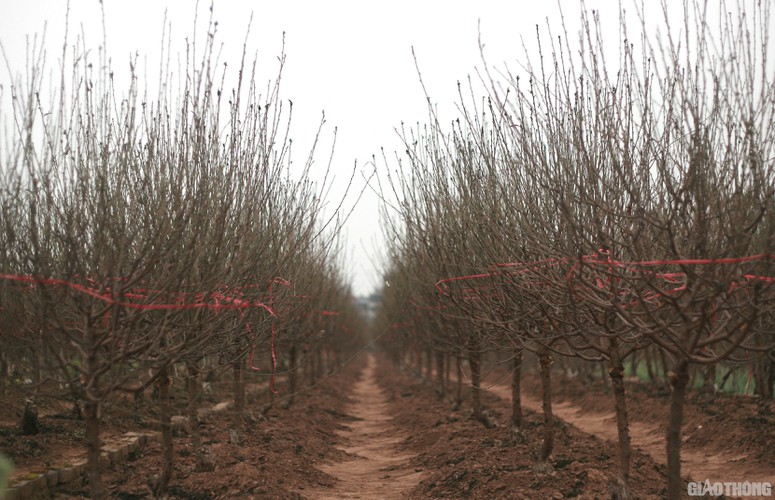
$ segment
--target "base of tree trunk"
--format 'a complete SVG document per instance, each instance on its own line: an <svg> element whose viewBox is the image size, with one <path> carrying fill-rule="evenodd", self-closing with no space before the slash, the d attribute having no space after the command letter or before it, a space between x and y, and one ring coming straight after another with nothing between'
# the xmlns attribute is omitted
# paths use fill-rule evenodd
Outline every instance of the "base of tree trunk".
<svg viewBox="0 0 775 500"><path fill-rule="evenodd" d="M612 500L629 500L633 498L630 492L629 488L626 483L622 478L617 478L609 487L609 491Z"/></svg>
<svg viewBox="0 0 775 500"><path fill-rule="evenodd" d="M667 459L668 499L680 499L684 491L681 475L680 453L681 445L681 427L683 423L683 411L685 394L689 381L688 365L687 361L680 361L674 371L670 371L668 375L672 388L667 433Z"/></svg>
<svg viewBox="0 0 775 500"><path fill-rule="evenodd" d="M35 435L39 433L40 425L37 407L31 399L27 399L25 402L21 424L21 430L23 435Z"/></svg>
<svg viewBox="0 0 775 500"><path fill-rule="evenodd" d="M547 461L542 460L537 462L533 466L533 473L537 475L543 475L550 474L555 471L555 469L552 464Z"/></svg>

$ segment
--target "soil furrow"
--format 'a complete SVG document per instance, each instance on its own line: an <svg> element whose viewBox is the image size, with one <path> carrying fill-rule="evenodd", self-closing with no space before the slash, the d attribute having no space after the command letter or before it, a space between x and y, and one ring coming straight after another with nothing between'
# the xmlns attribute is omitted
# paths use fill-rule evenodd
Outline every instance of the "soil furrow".
<svg viewBox="0 0 775 500"><path fill-rule="evenodd" d="M689 476L696 481L704 481L708 479L712 481L773 481L773 473L765 467L754 467L750 464L737 463L746 456L738 454L713 452L683 448L681 453L682 473ZM566 422L574 425L581 430L613 442L618 440L616 422L614 413L602 413L582 411L568 402L553 403L553 411L555 415ZM640 422L630 422L631 439L634 446L649 454L656 462L666 464L665 437L657 428ZM522 406L537 412L542 412L541 400L522 391ZM503 385L495 385L489 388L494 394L511 402L511 388Z"/></svg>
<svg viewBox="0 0 775 500"><path fill-rule="evenodd" d="M334 487L315 491L306 490L302 493L310 498L323 499L364 498L401 498L420 482L423 474L409 467L408 462L413 456L399 453L398 446L405 437L391 422L387 397L375 380L376 358L370 354L367 365L354 385L352 396L354 402L345 409L346 413L353 417L345 430L337 431L341 441L337 447L349 455L350 460L322 465L319 469L338 479Z"/></svg>

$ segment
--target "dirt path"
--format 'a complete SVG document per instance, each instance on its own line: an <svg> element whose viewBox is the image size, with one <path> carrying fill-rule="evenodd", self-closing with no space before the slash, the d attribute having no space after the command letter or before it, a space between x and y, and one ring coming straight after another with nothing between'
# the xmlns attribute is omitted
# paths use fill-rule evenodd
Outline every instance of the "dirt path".
<svg viewBox="0 0 775 500"><path fill-rule="evenodd" d="M388 499L393 498L401 498L421 481L422 473L406 467L406 463L412 456L398 454L397 447L404 437L397 428L392 425L388 410L387 398L376 382L374 374L377 362L374 356L370 354L367 366L362 373L359 381L355 383L352 396L355 402L346 409L346 413L357 419L347 423L348 429L338 432L342 443L337 447L352 456L352 460L320 466L320 469L338 479L334 489L306 490L300 493L314 499L372 498Z"/></svg>
<svg viewBox="0 0 775 500"><path fill-rule="evenodd" d="M747 455L730 453L708 453L683 447L681 451L682 475L688 475L695 481L704 481L708 478L711 482L720 481L767 481L772 482L775 478L775 472L766 467L741 462ZM586 433L593 434L610 441L618 442L615 413L603 413L583 412L568 402L553 403L554 414L561 419L574 425ZM633 447L639 448L650 455L657 463L666 464L665 436L659 429L649 425L637 422L630 422L630 430ZM522 391L522 406L537 412L542 412L541 401ZM503 399L511 401L511 388L504 385L494 385L488 389Z"/></svg>

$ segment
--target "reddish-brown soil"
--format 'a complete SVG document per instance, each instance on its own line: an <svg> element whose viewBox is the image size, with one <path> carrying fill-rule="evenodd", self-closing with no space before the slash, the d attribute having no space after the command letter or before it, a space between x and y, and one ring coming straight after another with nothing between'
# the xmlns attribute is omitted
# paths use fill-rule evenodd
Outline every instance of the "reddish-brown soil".
<svg viewBox="0 0 775 500"><path fill-rule="evenodd" d="M293 404L287 409L281 404L274 405L262 420L253 418L266 403L264 398L247 405L248 416L237 443L230 442L231 417L228 413L214 417L202 427L203 441L212 451L215 468L214 472L195 472L196 457L188 437L183 436L176 440L175 473L171 489L172 496L179 498L303 498L304 489L333 483L334 479L314 466L321 461L343 458L344 453L335 448L336 431L344 428L343 421L348 416L342 411L349 400L353 380L363 363L357 362L312 388L296 395ZM107 474L113 492L123 492L123 498L138 498L148 492L147 479L159 471L159 445L153 445L145 450L137 459L123 467L116 467ZM280 386L280 396L285 388Z"/></svg>
<svg viewBox="0 0 775 500"><path fill-rule="evenodd" d="M684 412L682 459L682 473L696 481L775 481L775 418L772 414L759 416L755 401L748 397L717 395L711 402L704 394L692 393L686 402ZM553 391L558 403L554 406L558 416L586 431L613 441L617 440L613 396L601 381L588 382L556 376ZM647 452L659 463L666 463L665 436L669 405L669 393L665 390L630 380L627 384L627 406L630 419L633 445ZM539 408L540 384L537 377L528 376L524 385L528 392L522 404L530 408ZM503 386L493 386L493 391L502 396L510 398L510 390Z"/></svg>
<svg viewBox="0 0 775 500"><path fill-rule="evenodd" d="M11 385L6 388L6 393L0 408L0 451L14 463L15 471L12 478L24 477L30 473L42 472L51 467L61 467L85 457L85 430L83 421L76 418L72 403L64 400L39 395L35 400L41 426L40 433L33 435L22 435L20 422L25 399L31 395L19 386ZM102 439L105 445L119 439L123 433L131 431L152 431L156 425L156 406L153 402L143 401L136 403L127 397L120 396L105 407L105 415L102 421Z"/></svg>
<svg viewBox="0 0 775 500"><path fill-rule="evenodd" d="M489 392L483 393L483 401L491 418L500 423L499 427L488 429L471 417L468 392L461 409L455 410L447 398L440 398L432 386L408 375L397 373L392 367L382 364L377 371L379 384L385 388L393 409L394 424L409 435L400 449L417 454L410 462L415 468L427 471L422 481L409 494L409 498L526 498L608 498L616 476L616 449L614 444L583 432L573 426L558 422L554 453L550 460L553 471L545 472L536 469L536 457L541 444L542 416L532 411L526 410L525 433L516 440L507 427L511 404ZM636 498L661 498L664 494L664 468L644 453L636 452L633 457L632 488Z"/></svg>
<svg viewBox="0 0 775 500"><path fill-rule="evenodd" d="M237 443L230 442L231 416L228 412L208 417L201 426L204 445L209 449L216 469L211 472L195 472L196 453L185 430L175 437L175 474L169 491L174 498L608 498L617 473L615 427L611 419L612 399L601 385L556 379L558 425L555 446L549 469L535 467L541 442L542 414L536 411L537 378L525 377L525 426L522 435L513 435L507 426L510 410L508 387L494 387L482 396L489 416L501 425L488 429L471 417L468 388L461 409L455 409L449 398L439 396L434 386L397 370L380 357L363 356L322 382L297 394L289 408L274 404L263 419L259 413L268 400L265 392L248 401L245 423ZM712 480L754 480L775 470L771 445L775 440L773 422L756 414L755 406L744 398L718 397L711 406L690 398L687 409L685 474L706 455L733 454L737 462L724 458L723 471L741 466L745 476L708 477ZM12 387L0 412L0 449L18 465L17 478L83 456L83 423L69 417L69 405L42 400L40 404L44 432L36 436L21 436L17 429L23 394ZM662 498L665 492L664 437L666 395L638 385L629 387L635 449L633 457L631 486L635 498ZM127 462L106 468L104 477L112 498L150 498L149 479L160 472L160 445L153 443L133 454ZM129 399L107 408L103 436L108 440L126 431L155 431L156 405L147 399L137 405ZM74 483L56 493L62 498L88 498L88 484ZM227 386L215 392L221 399L229 397ZM182 408L183 394L177 393L177 408ZM641 435L637 429L640 424L647 430ZM288 390L280 384L280 397Z"/></svg>
<svg viewBox="0 0 775 500"><path fill-rule="evenodd" d="M195 472L196 456L189 437L184 431L176 433L174 441L175 471L170 490L171 498L302 498L301 492L307 487L333 484L334 479L313 466L318 462L346 455L335 447L335 430L343 429L342 420L353 380L364 363L358 360L335 375L296 395L293 404L286 409L279 398L263 419L259 416L268 401L266 390L248 399L245 423L237 443L230 442L232 416L228 411L208 417L200 427L203 443L209 451L216 470L209 472ZM34 437L22 436L16 431L18 411L9 411L6 415L9 424L0 428L5 435L1 452L11 457L17 470L13 476L21 479L33 472L42 472L48 467L60 467L77 458L84 458L83 421L46 416L42 418L43 432ZM150 443L121 464L110 466L103 470L103 477L112 498L151 498L148 481L160 472L160 444ZM157 429L155 403L148 401L135 407L130 404L112 406L104 422L103 441L107 441L125 431L152 431ZM63 498L89 498L88 484L77 482L56 491ZM216 392L228 397L227 384ZM280 397L288 390L280 384ZM176 406L182 410L182 400Z"/></svg>
<svg viewBox="0 0 775 500"><path fill-rule="evenodd" d="M338 447L348 455L348 460L324 464L319 468L338 479L333 488L319 488L304 493L311 498L322 499L361 498L402 498L422 479L422 470L411 467L407 461L414 456L398 449L406 437L405 433L392 422L390 404L385 393L376 382L375 373L377 362L373 354L368 356L368 364L353 388L353 402L347 406L346 411L351 417L346 430L336 431L342 442Z"/></svg>

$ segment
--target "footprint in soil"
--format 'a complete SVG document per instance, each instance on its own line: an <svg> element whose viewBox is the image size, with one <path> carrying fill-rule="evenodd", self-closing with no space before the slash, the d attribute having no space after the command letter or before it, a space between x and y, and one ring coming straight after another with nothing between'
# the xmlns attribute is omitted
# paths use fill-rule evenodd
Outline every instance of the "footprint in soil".
<svg viewBox="0 0 775 500"><path fill-rule="evenodd" d="M375 378L376 359L372 354L359 380L354 384L352 398L354 402L347 407L342 419L348 421L346 429L337 432L341 439L338 448L354 458L350 460L321 466L320 470L338 479L331 489L305 490L303 494L311 498L322 499L365 498L401 498L419 483L423 474L407 466L413 455L399 454L397 447L404 437L391 422L387 397L378 385Z"/></svg>

